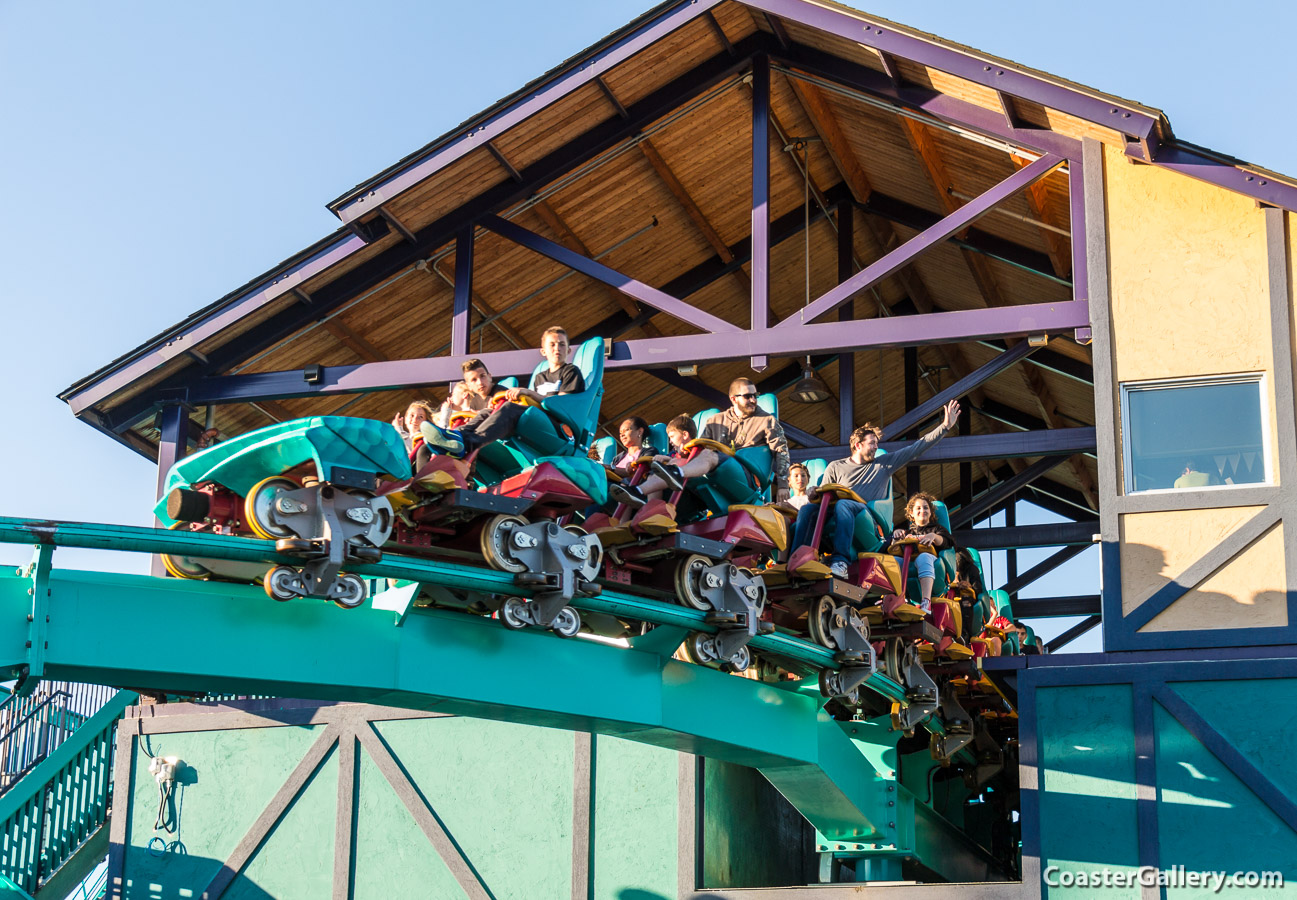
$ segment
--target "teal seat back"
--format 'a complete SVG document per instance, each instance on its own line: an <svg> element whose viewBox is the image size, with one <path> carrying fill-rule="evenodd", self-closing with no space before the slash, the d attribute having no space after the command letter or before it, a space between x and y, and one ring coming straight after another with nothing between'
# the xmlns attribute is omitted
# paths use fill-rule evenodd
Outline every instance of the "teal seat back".
<svg viewBox="0 0 1297 900"><path fill-rule="evenodd" d="M598 416L603 395L604 345L603 339L595 337L586 341L577 347L572 357L572 363L582 372L586 390L577 393L547 396L542 403L542 407L555 418L572 429L574 439L578 447L583 450L589 446L594 437L598 423ZM536 376L548 367L548 363L544 361L533 371L529 385L534 387Z"/></svg>
<svg viewBox="0 0 1297 900"><path fill-rule="evenodd" d="M604 436L595 440L592 445L597 452L597 457L600 462L606 465L612 465L618 454L618 445L616 440L610 436Z"/></svg>
<svg viewBox="0 0 1297 900"><path fill-rule="evenodd" d="M934 502L933 507L934 516L939 524L948 531L952 531L949 514L948 510L945 503L939 500Z"/></svg>
<svg viewBox="0 0 1297 900"><path fill-rule="evenodd" d="M493 392L513 388L518 386L518 380L516 376L508 376L493 383ZM547 365L545 362L541 365Z"/></svg>
<svg viewBox="0 0 1297 900"><path fill-rule="evenodd" d="M1005 590L992 590L990 593L1000 616L1012 621L1014 617L1010 595Z"/></svg>
<svg viewBox="0 0 1297 900"><path fill-rule="evenodd" d="M758 396L757 402L760 409L777 418L778 418L778 403L777 396L773 393L763 393Z"/></svg>
<svg viewBox="0 0 1297 900"><path fill-rule="evenodd" d="M821 484L828 464L827 460L820 458L805 460L803 463L807 468L809 480L809 486L817 486Z"/></svg>
<svg viewBox="0 0 1297 900"><path fill-rule="evenodd" d="M665 455L671 455L671 449L665 423L656 423L650 425L648 431L647 440L656 454Z"/></svg>
<svg viewBox="0 0 1297 900"><path fill-rule="evenodd" d="M716 408L711 408L696 413L693 418L697 431L699 437L702 437L703 428L708 419L721 411Z"/></svg>

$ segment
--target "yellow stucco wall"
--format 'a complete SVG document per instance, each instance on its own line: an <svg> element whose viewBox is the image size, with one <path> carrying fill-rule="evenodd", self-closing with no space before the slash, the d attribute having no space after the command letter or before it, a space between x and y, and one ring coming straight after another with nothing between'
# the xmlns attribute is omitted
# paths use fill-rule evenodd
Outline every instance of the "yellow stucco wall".
<svg viewBox="0 0 1297 900"><path fill-rule="evenodd" d="M1260 372L1265 374L1271 459L1277 455L1274 388L1264 214L1251 199L1161 168L1129 163L1116 148L1104 147L1115 382ZM1189 630L1287 624L1282 526L1272 529L1244 553L1150 622L1143 631ZM1256 513L1259 507L1129 514L1121 518L1123 613L1131 611ZM1124 492L1121 446L1117 447L1119 491ZM1297 238L1290 233L1290 262L1297 257ZM1120 408L1113 411L1120 430Z"/></svg>

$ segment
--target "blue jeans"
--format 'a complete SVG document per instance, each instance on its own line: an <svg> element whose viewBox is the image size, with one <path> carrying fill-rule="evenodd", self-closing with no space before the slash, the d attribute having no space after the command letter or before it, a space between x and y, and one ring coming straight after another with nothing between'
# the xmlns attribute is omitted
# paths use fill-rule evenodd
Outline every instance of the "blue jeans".
<svg viewBox="0 0 1297 900"><path fill-rule="evenodd" d="M925 553L916 553L911 559L918 577L923 578L935 578L935 567L936 555ZM898 561L903 557L897 557Z"/></svg>
<svg viewBox="0 0 1297 900"><path fill-rule="evenodd" d="M854 557L853 548L856 518L866 507L865 503L847 499L837 499L824 526L831 543L831 553L830 564L840 561L847 562ZM819 514L819 504L808 503L799 510L795 525L792 544L793 549L809 543Z"/></svg>

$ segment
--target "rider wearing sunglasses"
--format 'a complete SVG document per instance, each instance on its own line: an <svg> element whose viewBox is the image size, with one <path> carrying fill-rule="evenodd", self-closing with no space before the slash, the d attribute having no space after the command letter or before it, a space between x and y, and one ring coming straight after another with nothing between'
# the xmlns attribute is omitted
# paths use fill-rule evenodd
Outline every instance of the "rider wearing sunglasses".
<svg viewBox="0 0 1297 900"><path fill-rule="evenodd" d="M730 384L729 394L732 404L731 408L715 414L707 420L700 437L729 445L736 450L766 444L773 453L773 483L776 501L787 500L789 457L787 441L778 419L757 406L758 390L748 378L737 378ZM638 506L654 493L678 488L679 484L671 484L657 475L651 475L636 488L618 484L613 491L616 500ZM699 454L682 466L677 474L687 478L701 477L711 472L720 463L719 455L710 450Z"/></svg>

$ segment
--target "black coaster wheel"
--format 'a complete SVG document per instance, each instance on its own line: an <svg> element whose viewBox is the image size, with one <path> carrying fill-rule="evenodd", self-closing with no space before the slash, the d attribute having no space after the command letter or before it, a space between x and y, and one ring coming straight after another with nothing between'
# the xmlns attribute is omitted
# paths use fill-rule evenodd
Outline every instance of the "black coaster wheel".
<svg viewBox="0 0 1297 900"><path fill-rule="evenodd" d="M579 632L582 624L579 612L571 606L565 606L556 615L551 625L553 632L560 637L569 638L576 636Z"/></svg>
<svg viewBox="0 0 1297 900"><path fill-rule="evenodd" d="M674 579L675 592L678 600L682 606L702 611L709 611L713 608L703 595L701 580L706 570L715 564L710 558L699 554L690 554L677 563Z"/></svg>
<svg viewBox="0 0 1297 900"><path fill-rule="evenodd" d="M896 636L885 640L882 662L883 674L899 684L903 684L902 675L906 665L905 651L906 647L904 641Z"/></svg>
<svg viewBox="0 0 1297 900"><path fill-rule="evenodd" d="M338 606L344 609L353 609L363 605L367 593L366 584L360 577L352 574L338 575L336 584L340 586L341 592L331 597L332 601Z"/></svg>
<svg viewBox="0 0 1297 900"><path fill-rule="evenodd" d="M518 515L502 514L493 517L486 522L481 530L480 548L485 561L494 569L517 574L527 571L527 566L512 556L512 539L516 530L524 527L528 524L527 520Z"/></svg>
<svg viewBox="0 0 1297 900"><path fill-rule="evenodd" d="M267 572L263 579L263 587L268 596L277 601L284 602L292 600L302 596L294 588L300 584L300 574L290 566L279 565L274 567Z"/></svg>
<svg viewBox="0 0 1297 900"><path fill-rule="evenodd" d="M719 661L712 636L704 632L692 632L683 644L686 655L690 661L698 665L707 666L715 666Z"/></svg>
<svg viewBox="0 0 1297 900"><path fill-rule="evenodd" d="M300 486L292 480L281 476L272 476L262 480L252 487L246 496L244 506L244 521L257 537L269 540L294 537L294 531L273 521L271 515L274 502L281 491L297 490Z"/></svg>
<svg viewBox="0 0 1297 900"><path fill-rule="evenodd" d="M742 673L748 669L752 662L752 654L748 647L744 645L728 658L720 663L721 670L730 673Z"/></svg>
<svg viewBox="0 0 1297 900"><path fill-rule="evenodd" d="M812 599L807 609L807 622L809 635L813 641L828 649L838 649L832 634L833 617L836 606L833 598L826 596L819 596Z"/></svg>
<svg viewBox="0 0 1297 900"><path fill-rule="evenodd" d="M498 614L499 621L507 630L519 630L529 627L532 623L525 601L516 597L508 597L500 608Z"/></svg>

